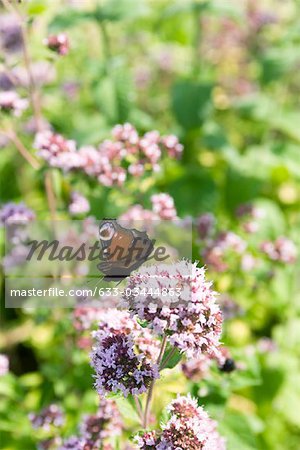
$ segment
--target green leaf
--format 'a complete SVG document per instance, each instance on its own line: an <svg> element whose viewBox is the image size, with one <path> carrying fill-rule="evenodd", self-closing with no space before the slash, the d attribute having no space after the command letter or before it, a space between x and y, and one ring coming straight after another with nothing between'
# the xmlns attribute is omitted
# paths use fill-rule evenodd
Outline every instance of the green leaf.
<svg viewBox="0 0 300 450"><path fill-rule="evenodd" d="M226 437L227 443L227 450L258 450L257 441L254 433L250 425L248 418L242 414L238 412L232 411L227 411L225 414L224 420L220 422L219 427L220 434Z"/></svg>
<svg viewBox="0 0 300 450"><path fill-rule="evenodd" d="M162 361L161 366L164 369L171 369L175 367L180 361L181 360L183 355L182 354L177 348L171 346L169 347L168 347L164 354Z"/></svg>
<svg viewBox="0 0 300 450"><path fill-rule="evenodd" d="M172 106L174 114L177 120L182 127L188 130L199 127L207 116L210 110L211 104L211 95L213 84L211 83L199 83L188 80L177 82L173 87L172 92Z"/></svg>
<svg viewBox="0 0 300 450"><path fill-rule="evenodd" d="M49 30L52 32L56 32L68 28L76 26L80 23L84 21L91 20L95 20L95 14L92 12L83 10L67 9L61 13L56 15L49 25Z"/></svg>
<svg viewBox="0 0 300 450"><path fill-rule="evenodd" d="M34 1L33 1L28 4L27 11L29 15L37 15L41 14L47 10L47 5L46 5L44 0L36 0Z"/></svg>
<svg viewBox="0 0 300 450"><path fill-rule="evenodd" d="M124 418L124 419L136 422L139 422L139 417L135 409L132 404L133 399L126 398L122 397L117 397L113 399L116 403L121 414Z"/></svg>
<svg viewBox="0 0 300 450"><path fill-rule="evenodd" d="M116 21L132 19L145 15L147 9L144 0L139 0L137 3L136 0L110 0L105 3L103 7L98 6L96 10L95 15L96 20L101 21L107 20L110 21Z"/></svg>

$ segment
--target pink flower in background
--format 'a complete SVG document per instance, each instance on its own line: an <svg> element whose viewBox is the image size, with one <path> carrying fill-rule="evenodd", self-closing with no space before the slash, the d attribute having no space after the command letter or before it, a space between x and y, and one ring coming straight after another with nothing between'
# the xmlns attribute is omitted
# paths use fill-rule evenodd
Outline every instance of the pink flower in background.
<svg viewBox="0 0 300 450"><path fill-rule="evenodd" d="M4 91L0 93L0 111L8 113L13 113L13 115L17 116L17 117L21 115L24 110L27 109L28 105L28 101L25 99L21 99L16 91Z"/></svg>
<svg viewBox="0 0 300 450"><path fill-rule="evenodd" d="M156 194L151 197L152 206L152 210L145 209L140 205L134 205L128 209L128 211L124 213L120 216L120 220L133 224L136 222L142 222L146 226L150 223L154 221L165 220L173 220L177 219L177 213L175 205L174 200L169 194L162 193L160 194Z"/></svg>
<svg viewBox="0 0 300 450"><path fill-rule="evenodd" d="M169 135L167 136L163 136L161 140L162 144L165 148L168 154L171 158L180 158L182 155L183 149L183 145L179 143L177 136L173 135Z"/></svg>
<svg viewBox="0 0 300 450"><path fill-rule="evenodd" d="M77 192L72 192L71 197L71 202L69 205L69 211L71 215L77 215L84 214L90 211L90 206L89 202L84 196Z"/></svg>
<svg viewBox="0 0 300 450"><path fill-rule="evenodd" d="M51 131L47 130L37 133L34 144L34 146L38 151L38 155L42 158L49 163L50 166L63 169L64 170L69 170L80 167L82 163L82 159L79 153L76 149L76 145L75 141L66 139L62 136Z"/></svg>
<svg viewBox="0 0 300 450"><path fill-rule="evenodd" d="M277 238L275 242L266 241L261 244L261 250L272 260L290 264L296 262L298 253L296 245L293 241L283 236Z"/></svg>
<svg viewBox="0 0 300 450"><path fill-rule="evenodd" d="M9 371L9 361L8 357L4 354L0 354L0 376L2 376L6 375Z"/></svg>
<svg viewBox="0 0 300 450"><path fill-rule="evenodd" d="M106 165L110 167L108 158L100 154L99 150L92 146L84 146L79 149L79 156L80 154L82 164L81 165L86 174L90 176L98 176L102 171L104 166Z"/></svg>
<svg viewBox="0 0 300 450"><path fill-rule="evenodd" d="M105 186L110 187L114 185L121 186L123 185L126 179L126 170L121 167L114 166L116 167L107 166L105 169L98 177L99 182Z"/></svg>
<svg viewBox="0 0 300 450"><path fill-rule="evenodd" d="M125 123L126 124L122 125L119 124L114 127L112 131L112 134L115 140L120 141L121 141L129 146L133 146L137 145L139 141L139 137L136 129L129 123Z"/></svg>
<svg viewBox="0 0 300 450"><path fill-rule="evenodd" d="M202 354L196 359L189 359L181 364L181 368L182 366L182 371L185 377L193 381L197 382L204 379L208 376L212 363L212 359L206 354Z"/></svg>
<svg viewBox="0 0 300 450"><path fill-rule="evenodd" d="M160 169L160 162L163 150L171 155L169 156L178 157L180 152L179 149L180 145L173 135L162 138L157 131L150 131L140 138L134 126L126 122L124 125L117 125L112 129L113 140L104 140L97 148L93 146L83 146L77 151L75 142L64 138L61 135L46 131L37 134L35 142L35 148L39 150L38 154L51 166L60 168L65 170L80 169L90 176L98 179L101 184L108 187L115 186L122 186L129 175L136 177L140 177L147 172L151 171L155 172Z"/></svg>
<svg viewBox="0 0 300 450"><path fill-rule="evenodd" d="M153 211L156 215L157 213L158 218L165 220L173 220L177 218L177 212L175 207L174 200L169 194L163 193L162 193L151 196L151 200L153 207Z"/></svg>
<svg viewBox="0 0 300 450"><path fill-rule="evenodd" d="M128 172L133 176L136 177L140 177L144 174L145 170L144 166L141 162L137 162L137 163L130 164L128 168Z"/></svg>
<svg viewBox="0 0 300 450"><path fill-rule="evenodd" d="M140 205L134 205L126 212L120 216L120 220L130 223L139 222L147 223L148 222L157 219L157 217L155 213L149 210L145 209Z"/></svg>
<svg viewBox="0 0 300 450"><path fill-rule="evenodd" d="M242 257L241 262L241 267L243 271L247 272L252 270L257 266L258 262L258 261L253 255L249 253L245 253Z"/></svg>
<svg viewBox="0 0 300 450"><path fill-rule="evenodd" d="M183 260L173 265L162 264L157 266L143 267L131 275L128 281L128 288L133 292L134 288L138 288L138 295L123 295L123 304L135 315L142 321L146 321L148 325L156 334L161 335L168 334L171 344L186 353L188 357L196 357L205 352L215 355L219 352L220 339L222 328L222 315L219 307L216 303L216 294L211 288L211 283L205 280L204 268L200 268L188 261ZM144 290L149 295L142 295Z"/></svg>
<svg viewBox="0 0 300 450"><path fill-rule="evenodd" d="M60 55L66 55L69 51L70 47L69 40L66 34L65 33L61 33L57 35L51 35L47 37L44 41L44 44L51 50L59 54Z"/></svg>
<svg viewBox="0 0 300 450"><path fill-rule="evenodd" d="M214 240L209 241L203 251L203 257L206 264L212 267L215 271L222 272L228 269L228 265L226 261L226 256L228 252L232 252L238 255L240 255L244 253L247 247L247 242L235 233L230 231L220 232Z"/></svg>

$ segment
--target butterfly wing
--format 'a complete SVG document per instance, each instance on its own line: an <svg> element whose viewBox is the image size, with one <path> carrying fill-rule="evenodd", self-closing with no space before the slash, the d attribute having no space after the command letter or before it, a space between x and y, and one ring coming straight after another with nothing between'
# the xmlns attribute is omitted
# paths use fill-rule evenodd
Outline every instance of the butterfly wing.
<svg viewBox="0 0 300 450"><path fill-rule="evenodd" d="M127 229L118 224L116 220L112 220L102 222L99 229L100 239L104 254L104 259L97 266L100 271L105 275L104 280L109 281L117 281L122 280L130 275L131 272L139 267L145 262L152 251L154 246L147 233L134 229Z"/></svg>

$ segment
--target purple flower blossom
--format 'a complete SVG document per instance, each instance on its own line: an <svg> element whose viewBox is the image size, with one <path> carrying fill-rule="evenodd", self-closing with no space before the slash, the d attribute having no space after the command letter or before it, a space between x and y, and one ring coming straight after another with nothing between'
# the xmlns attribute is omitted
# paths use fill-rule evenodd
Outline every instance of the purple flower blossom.
<svg viewBox="0 0 300 450"><path fill-rule="evenodd" d="M74 436L71 436L65 440L59 448L59 450L97 450L101 448L101 450L113 450L113 448L109 442L109 439L114 436L120 435L122 430L123 425L120 414L114 401L110 399L102 398L101 397L98 410L96 414L87 415L83 418L80 426L78 435Z"/></svg>
<svg viewBox="0 0 300 450"><path fill-rule="evenodd" d="M141 327L134 318L131 317L128 311L112 308L101 312L98 316L98 329L92 332L92 336L99 341L108 334L124 334L132 337L136 348L139 354L143 354L147 360L154 362L158 358L160 347L160 343L158 339L154 337L150 330Z"/></svg>
<svg viewBox="0 0 300 450"><path fill-rule="evenodd" d="M10 203L4 204L0 210L0 224L4 225L16 223L20 222L25 223L35 220L35 213L30 209L23 203L16 204L12 202L8 202Z"/></svg>
<svg viewBox="0 0 300 450"><path fill-rule="evenodd" d="M28 255L28 247L23 245L15 245L11 250L10 252L5 255L2 262L3 266L6 270L13 267L19 266L25 263ZM12 242L17 241L19 240L18 231L17 234L14 230L12 237L8 235L11 239ZM12 230L8 230L9 232Z"/></svg>
<svg viewBox="0 0 300 450"><path fill-rule="evenodd" d="M110 399L101 398L98 411L96 414L87 416L84 418L82 423L80 427L80 436L87 442L92 443L95 448L99 448L103 442L108 438L112 436L116 436L121 434L122 426L123 426L120 414L115 403Z"/></svg>
<svg viewBox="0 0 300 450"><path fill-rule="evenodd" d="M72 192L71 197L71 202L69 205L69 211L71 215L77 215L84 214L90 211L90 205L88 201L84 196L77 192Z"/></svg>
<svg viewBox="0 0 300 450"><path fill-rule="evenodd" d="M64 416L62 411L59 406L55 405L56 404L52 404L42 410L41 412L36 414L32 413L28 416L34 429L41 428L45 430L49 430L51 426L57 427L61 427L64 423Z"/></svg>
<svg viewBox="0 0 300 450"><path fill-rule="evenodd" d="M61 33L57 35L51 35L47 37L44 41L44 44L51 50L59 54L60 55L66 55L69 51L70 47L69 43L69 39L65 33Z"/></svg>
<svg viewBox="0 0 300 450"><path fill-rule="evenodd" d="M70 436L72 437L67 438L59 448L58 450L86 450L84 449L85 441L80 437L74 436Z"/></svg>
<svg viewBox="0 0 300 450"><path fill-rule="evenodd" d="M210 213L206 213L199 216L196 220L196 224L198 233L200 238L202 239L206 239L211 236L212 233L216 222L214 215Z"/></svg>
<svg viewBox="0 0 300 450"><path fill-rule="evenodd" d="M95 387L99 394L103 395L107 392L121 392L126 397L130 394L137 395L145 392L150 385L151 381L159 377L158 368L155 364L150 364L144 355L135 353L134 342L131 336L121 333L110 333L101 339L93 349L91 357L91 363L96 373L96 377Z"/></svg>
<svg viewBox="0 0 300 450"><path fill-rule="evenodd" d="M0 354L0 376L2 376L8 373L9 369L9 361L8 357L4 354Z"/></svg>
<svg viewBox="0 0 300 450"><path fill-rule="evenodd" d="M16 18L15 14L1 14L0 19L0 47L1 47L8 52L16 52L21 50L23 43L22 32L20 24Z"/></svg>
<svg viewBox="0 0 300 450"><path fill-rule="evenodd" d="M28 101L25 99L21 99L18 94L14 91L2 91L4 92L0 92L0 111L2 111L6 113L13 113L13 115L17 116L17 117L21 115L24 110L28 107Z"/></svg>
<svg viewBox="0 0 300 450"><path fill-rule="evenodd" d="M5 91L9 91L14 87L14 83L12 75L8 72L4 71L1 71L0 74L0 89Z"/></svg>
<svg viewBox="0 0 300 450"><path fill-rule="evenodd" d="M211 283L205 280L204 268L200 268L188 261L183 260L173 265L162 264L158 266L144 267L131 275L128 281L128 286L133 293L135 288L139 288L137 295L123 295L124 306L140 319L147 322L149 327L158 335L168 334L171 345L178 347L181 351L186 352L188 357L196 357L205 352L213 355L218 353L219 342L222 325L222 315L220 309L216 303L216 294L211 288ZM147 295L142 294L147 291Z"/></svg>

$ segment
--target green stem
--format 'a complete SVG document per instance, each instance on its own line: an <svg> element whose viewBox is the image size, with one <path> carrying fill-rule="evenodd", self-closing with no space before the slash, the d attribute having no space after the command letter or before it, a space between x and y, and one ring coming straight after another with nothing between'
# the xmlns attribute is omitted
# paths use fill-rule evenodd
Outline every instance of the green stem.
<svg viewBox="0 0 300 450"><path fill-rule="evenodd" d="M149 420L149 416L151 403L153 395L154 388L155 382L157 380L153 380L150 385L147 396L145 409L144 413L143 424L143 428L147 428ZM159 355L157 361L157 365L160 366L162 360L166 349L167 343L167 338L166 334L163 338Z"/></svg>

